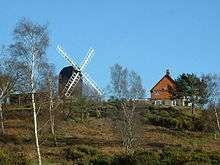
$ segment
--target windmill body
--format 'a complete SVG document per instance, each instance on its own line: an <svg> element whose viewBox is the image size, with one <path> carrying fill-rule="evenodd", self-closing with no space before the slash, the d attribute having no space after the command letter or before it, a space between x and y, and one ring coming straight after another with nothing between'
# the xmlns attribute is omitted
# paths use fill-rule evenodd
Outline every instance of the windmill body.
<svg viewBox="0 0 220 165"><path fill-rule="evenodd" d="M71 78L72 74L80 72L78 71L72 66L68 66L66 67L65 67L60 71L59 76L59 94L60 96L64 94L63 93L65 87L68 82L69 79ZM71 96L76 97L81 97L83 94L83 84L82 75L80 75L80 79L74 90L72 91Z"/></svg>

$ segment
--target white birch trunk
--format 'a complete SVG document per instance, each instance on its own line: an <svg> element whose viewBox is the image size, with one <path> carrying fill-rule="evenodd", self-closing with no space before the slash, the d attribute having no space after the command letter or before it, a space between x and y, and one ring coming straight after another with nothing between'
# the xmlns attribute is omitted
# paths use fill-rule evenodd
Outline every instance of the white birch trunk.
<svg viewBox="0 0 220 165"><path fill-rule="evenodd" d="M50 118L50 122L51 132L53 136L54 141L54 145L57 146L56 138L55 133L54 126L55 128L55 119L53 109L54 108L53 104L54 106L53 101L53 97L52 90L51 88L50 95L50 106L49 110Z"/></svg>
<svg viewBox="0 0 220 165"><path fill-rule="evenodd" d="M34 130L35 136L36 146L38 157L38 164L41 165L41 156L38 137L38 132L37 117L36 109L35 98L35 93L32 93L32 99L33 111L34 115L33 113L34 117Z"/></svg>
<svg viewBox="0 0 220 165"><path fill-rule="evenodd" d="M34 122L34 126L35 140L36 146L38 157L38 163L39 165L43 164L41 162L41 156L38 137L38 132L37 117L36 107L35 98L35 81L34 77L35 65L35 56L33 52L32 67L31 80L32 94L32 98L33 112Z"/></svg>
<svg viewBox="0 0 220 165"><path fill-rule="evenodd" d="M122 128L124 132L123 134L125 135L124 139L123 139L126 151L129 152L134 152L132 151L133 147L133 144L136 139L135 138L134 121L133 122L134 118L134 113L135 107L134 102L132 108L133 109L129 109L125 103L123 105L122 103L123 114L125 119L124 124L124 128Z"/></svg>
<svg viewBox="0 0 220 165"><path fill-rule="evenodd" d="M2 107L2 103L0 103L0 114L1 126L3 136L5 133L4 124L3 111Z"/></svg>

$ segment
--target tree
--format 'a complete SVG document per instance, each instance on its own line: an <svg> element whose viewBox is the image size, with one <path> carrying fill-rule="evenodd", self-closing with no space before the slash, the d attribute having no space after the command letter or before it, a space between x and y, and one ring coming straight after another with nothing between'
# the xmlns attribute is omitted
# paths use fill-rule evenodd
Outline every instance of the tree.
<svg viewBox="0 0 220 165"><path fill-rule="evenodd" d="M10 46L11 55L13 56L14 60L16 60L19 64L20 68L22 71L22 76L27 78L26 79L25 83L24 81L24 86L26 86L28 91L31 93L33 110L34 128L35 140L36 144L36 148L38 156L38 164L41 165L41 156L38 137L38 133L37 112L37 108L35 95L37 91L39 79L41 78L41 73L42 67L45 62L45 57L47 46L48 48L49 40L47 26L43 25L43 26L36 24L32 23L32 22L25 19L21 19L16 25L16 26L13 32L13 35L15 43Z"/></svg>
<svg viewBox="0 0 220 165"><path fill-rule="evenodd" d="M172 91L174 96L177 98L186 98L188 103L191 103L192 116L194 113L195 105L203 105L206 103L207 103L207 93L206 87L207 89L207 84L202 80L194 74L187 74L183 73L175 80L176 84L176 89Z"/></svg>
<svg viewBox="0 0 220 165"><path fill-rule="evenodd" d="M140 121L138 117L138 115L136 111L136 106L138 99L143 98L145 91L142 85L141 78L137 73L133 71L129 72L126 68L124 70L122 66L118 65L120 64L115 64L111 69L111 85L110 85L113 98L118 99L121 106L120 107L122 111L121 119L120 128L119 127L122 137L123 145L125 148L127 152L133 152L133 150L137 145L138 140L140 137L139 133L140 127Z"/></svg>
<svg viewBox="0 0 220 165"><path fill-rule="evenodd" d="M129 93L128 98L130 97L130 99L139 99L144 97L145 93L145 89L143 88L142 81L140 75L138 75L135 71L131 71L129 74L129 84L130 90L129 88L128 92L129 90L128 95Z"/></svg>
<svg viewBox="0 0 220 165"><path fill-rule="evenodd" d="M5 134L4 122L3 111L3 104L10 95L12 93L15 91L15 87L17 82L19 79L18 74L15 63L13 60L11 60L7 53L8 53L5 48L6 47L3 47L1 52L0 53L0 114L1 124L2 134Z"/></svg>
<svg viewBox="0 0 220 165"><path fill-rule="evenodd" d="M111 80L110 91L111 89L110 93L116 98L119 99L123 99L127 97L128 91L128 70L125 68L124 70L123 67L118 64L114 64L116 65L112 66L110 70L111 70Z"/></svg>
<svg viewBox="0 0 220 165"><path fill-rule="evenodd" d="M202 79L207 85L207 95L209 106L210 107L214 110L214 112L216 119L217 127L220 132L220 126L219 117L218 115L216 103L217 103L220 93L220 79L218 75L214 74L205 74L207 75L202 75Z"/></svg>
<svg viewBox="0 0 220 165"><path fill-rule="evenodd" d="M58 78L55 73L55 69L54 65L50 64L49 66L49 64L44 67L45 69L43 75L44 73L44 79L41 90L49 93L49 105L50 127L51 133L53 137L55 147L56 145L57 147L57 142L55 132L55 111L59 104L58 102L55 102L56 97L57 99L58 93L58 86L57 81L58 83Z"/></svg>

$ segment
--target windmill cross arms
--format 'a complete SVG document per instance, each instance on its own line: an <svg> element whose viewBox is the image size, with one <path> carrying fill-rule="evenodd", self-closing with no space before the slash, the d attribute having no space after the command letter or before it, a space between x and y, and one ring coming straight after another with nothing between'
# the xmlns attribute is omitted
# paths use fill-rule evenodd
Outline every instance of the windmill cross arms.
<svg viewBox="0 0 220 165"><path fill-rule="evenodd" d="M98 86L95 82L95 81L90 78L87 73L83 72L82 73L83 79L93 87L98 93L98 94L102 96L104 93L102 89L98 87Z"/></svg>
<svg viewBox="0 0 220 165"><path fill-rule="evenodd" d="M94 49L90 48L88 52L86 57L84 59L80 67L81 72L87 65L88 65L89 61L94 55Z"/></svg>
<svg viewBox="0 0 220 165"><path fill-rule="evenodd" d="M74 73L70 78L66 85L64 91L65 89L65 96L69 97L70 96L72 92L71 89L72 89L76 86L80 79L80 72L76 73Z"/></svg>
<svg viewBox="0 0 220 165"><path fill-rule="evenodd" d="M76 63L71 60L68 56L66 52L65 53L64 49L59 45L58 44L56 49L58 53L64 57L64 59L66 59L77 71L81 71L80 70Z"/></svg>

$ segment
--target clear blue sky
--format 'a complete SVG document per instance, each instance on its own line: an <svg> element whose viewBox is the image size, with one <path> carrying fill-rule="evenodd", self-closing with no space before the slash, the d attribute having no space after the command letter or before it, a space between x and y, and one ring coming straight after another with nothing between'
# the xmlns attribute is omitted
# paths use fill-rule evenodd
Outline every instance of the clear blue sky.
<svg viewBox="0 0 220 165"><path fill-rule="evenodd" d="M220 55L220 0L119 0L56 0L0 0L0 44L7 44L11 43L12 37L12 31L18 19L22 17L26 17L33 21L43 24L48 23L49 27L51 41L48 51L49 61L56 64L57 72L63 67L67 65L66 61L56 53L55 47L59 42L73 58L80 63L91 45L95 50L96 54L86 69L92 78L95 79L100 86L105 87L109 83L109 79L110 66L116 63L120 64L136 71L142 76L144 86L149 91L152 86L164 75L166 69L169 68L174 78L181 73L186 72L199 74L212 72L219 73Z"/></svg>

